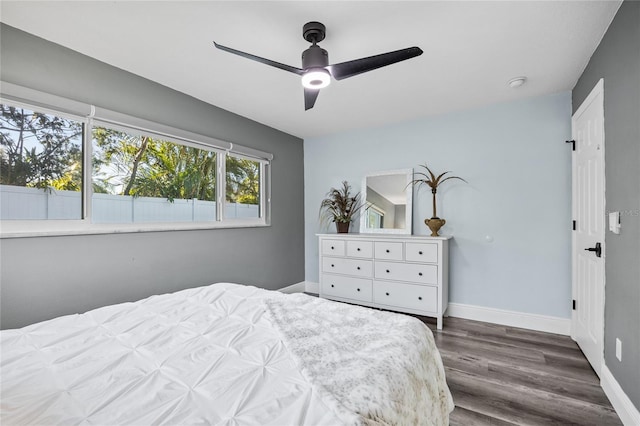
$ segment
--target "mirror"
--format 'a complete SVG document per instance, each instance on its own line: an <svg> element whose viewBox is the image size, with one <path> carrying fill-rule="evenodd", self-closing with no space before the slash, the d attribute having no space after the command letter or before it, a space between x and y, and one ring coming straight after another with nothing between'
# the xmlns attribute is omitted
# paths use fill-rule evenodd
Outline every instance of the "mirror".
<svg viewBox="0 0 640 426"><path fill-rule="evenodd" d="M413 189L411 183L413 176L413 169L402 169L369 174L364 177L362 185L362 197L365 204L361 210L360 225L360 233L412 234L412 197Z"/></svg>

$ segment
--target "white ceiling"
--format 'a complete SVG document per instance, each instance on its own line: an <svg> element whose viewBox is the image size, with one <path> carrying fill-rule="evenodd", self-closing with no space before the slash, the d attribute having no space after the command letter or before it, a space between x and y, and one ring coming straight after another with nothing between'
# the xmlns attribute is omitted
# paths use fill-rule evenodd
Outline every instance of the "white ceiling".
<svg viewBox="0 0 640 426"><path fill-rule="evenodd" d="M3 22L254 120L303 138L310 138L356 129L381 125L522 98L571 90L598 44L620 5L621 1L357 1L67 1L12 1L2 0L0 18ZM327 26L327 37L320 45L329 52L330 64L418 45L424 52L422 56L331 84L321 91L314 109L304 112L303 92L298 76L215 49L211 41L297 67L301 66L300 54L310 44L302 38L302 25L314 19ZM508 88L507 81L521 74L528 77L528 83L517 89Z"/></svg>

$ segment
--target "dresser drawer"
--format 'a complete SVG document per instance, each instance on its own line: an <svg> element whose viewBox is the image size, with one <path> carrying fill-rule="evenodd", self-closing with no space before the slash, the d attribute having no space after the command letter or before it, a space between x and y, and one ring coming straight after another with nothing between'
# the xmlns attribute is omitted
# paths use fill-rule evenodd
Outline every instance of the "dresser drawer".
<svg viewBox="0 0 640 426"><path fill-rule="evenodd" d="M430 284L437 285L438 273L438 269L437 265L425 264L414 264L391 262L377 261L375 265L375 279L381 279L405 281L426 284Z"/></svg>
<svg viewBox="0 0 640 426"><path fill-rule="evenodd" d="M444 315L448 305L448 262L449 238L431 238L423 236L376 234L320 234L319 252L320 296L350 303L397 311L437 317L437 329L442 329Z"/></svg>
<svg viewBox="0 0 640 426"><path fill-rule="evenodd" d="M372 302L372 281L367 279L358 278L327 274L322 275L321 293L324 295L350 299L368 302Z"/></svg>
<svg viewBox="0 0 640 426"><path fill-rule="evenodd" d="M396 307L414 309L432 313L437 312L438 306L438 292L437 287L388 282L382 282L374 281L373 286L373 299L374 303Z"/></svg>
<svg viewBox="0 0 640 426"><path fill-rule="evenodd" d="M372 261L368 260L349 259L339 258L323 257L322 265L323 267L323 272L349 275L361 277L372 277Z"/></svg>
<svg viewBox="0 0 640 426"><path fill-rule="evenodd" d="M438 245L435 243L406 243L405 248L405 260L412 262L420 262L437 263L438 257Z"/></svg>
<svg viewBox="0 0 640 426"><path fill-rule="evenodd" d="M346 241L346 255L350 257L373 258L373 243L368 241Z"/></svg>
<svg viewBox="0 0 640 426"><path fill-rule="evenodd" d="M345 256L345 241L339 240L322 240L322 255L326 255Z"/></svg>
<svg viewBox="0 0 640 426"><path fill-rule="evenodd" d="M392 260L403 260L403 242L375 242L375 259Z"/></svg>

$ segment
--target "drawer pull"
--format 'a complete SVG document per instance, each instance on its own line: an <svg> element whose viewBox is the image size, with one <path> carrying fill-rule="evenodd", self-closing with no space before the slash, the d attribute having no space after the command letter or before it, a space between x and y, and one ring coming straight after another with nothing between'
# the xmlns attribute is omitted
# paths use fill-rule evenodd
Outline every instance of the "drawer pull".
<svg viewBox="0 0 640 426"><path fill-rule="evenodd" d="M335 285L331 284L331 287L334 288L334 286Z"/></svg>
<svg viewBox="0 0 640 426"><path fill-rule="evenodd" d="M418 252L420 256L421 255L424 253L421 251Z"/></svg>
<svg viewBox="0 0 640 426"><path fill-rule="evenodd" d="M358 266L357 269L358 270L362 269Z"/></svg>
<svg viewBox="0 0 640 426"><path fill-rule="evenodd" d="M387 295L385 296L389 296L389 293L388 292L384 293Z"/></svg>
<svg viewBox="0 0 640 426"><path fill-rule="evenodd" d="M331 264L331 267L334 267L334 264Z"/></svg>
<svg viewBox="0 0 640 426"><path fill-rule="evenodd" d="M360 288L357 288L357 291L360 292Z"/></svg>
<svg viewBox="0 0 640 426"><path fill-rule="evenodd" d="M419 295L418 300L422 300L422 297L420 296Z"/></svg>
<svg viewBox="0 0 640 426"><path fill-rule="evenodd" d="M334 250L334 246L331 246L331 250Z"/></svg>
<svg viewBox="0 0 640 426"><path fill-rule="evenodd" d="M361 250L358 246L357 251L361 251Z"/></svg>
<svg viewBox="0 0 640 426"><path fill-rule="evenodd" d="M386 273L390 273L390 270L388 269L387 268Z"/></svg>
<svg viewBox="0 0 640 426"><path fill-rule="evenodd" d="M390 250L388 249L386 249L386 253L390 253Z"/></svg>
<svg viewBox="0 0 640 426"><path fill-rule="evenodd" d="M419 276L423 276L423 273L421 272L418 273Z"/></svg>

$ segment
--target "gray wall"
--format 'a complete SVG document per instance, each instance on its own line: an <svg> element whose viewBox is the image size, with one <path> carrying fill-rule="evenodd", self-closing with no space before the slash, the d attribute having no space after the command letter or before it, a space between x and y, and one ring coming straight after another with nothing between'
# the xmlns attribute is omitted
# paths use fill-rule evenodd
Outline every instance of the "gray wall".
<svg viewBox="0 0 640 426"><path fill-rule="evenodd" d="M272 164L272 226L263 228L224 229L172 232L6 239L0 240L1 328L13 328L64 314L82 312L102 305L135 300L146 296L223 281L237 282L272 289L284 287L304 280L304 204L303 145L302 140L205 103L186 95L3 24L0 29L1 80L125 113L273 153L275 157Z"/></svg>
<svg viewBox="0 0 640 426"><path fill-rule="evenodd" d="M640 172L640 2L625 0L574 89L572 96L574 112L578 109L600 78L604 78L605 151L606 211L621 211L621 235L607 232L605 239L606 257L605 322L605 363L623 389L639 410L640 407ZM622 340L622 362L618 361L615 355L615 338Z"/></svg>

